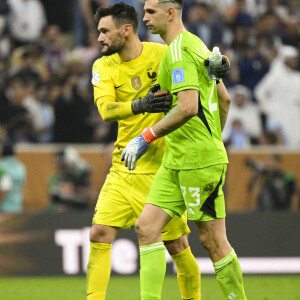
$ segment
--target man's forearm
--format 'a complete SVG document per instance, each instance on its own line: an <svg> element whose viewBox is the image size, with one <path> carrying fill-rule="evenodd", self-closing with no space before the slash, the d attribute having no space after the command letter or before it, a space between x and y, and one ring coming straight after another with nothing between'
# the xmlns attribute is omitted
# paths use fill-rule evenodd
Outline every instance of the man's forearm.
<svg viewBox="0 0 300 300"><path fill-rule="evenodd" d="M219 111L221 127L221 128L223 132L227 118L230 105L230 102L225 101L221 100L219 100Z"/></svg>
<svg viewBox="0 0 300 300"><path fill-rule="evenodd" d="M177 105L173 107L169 113L162 119L152 127L152 128L154 132L158 137L162 137L166 135L180 127L188 121L192 116L185 114L183 109L182 104L178 103Z"/></svg>
<svg viewBox="0 0 300 300"><path fill-rule="evenodd" d="M109 122L118 121L134 116L134 114L132 111L131 106L131 102L99 102L98 100L97 104L98 110L102 118L105 122Z"/></svg>
<svg viewBox="0 0 300 300"><path fill-rule="evenodd" d="M219 112L220 118L221 128L223 131L226 122L229 109L230 105L230 97L226 89L225 85L221 82L218 84L217 85L217 90L219 106Z"/></svg>

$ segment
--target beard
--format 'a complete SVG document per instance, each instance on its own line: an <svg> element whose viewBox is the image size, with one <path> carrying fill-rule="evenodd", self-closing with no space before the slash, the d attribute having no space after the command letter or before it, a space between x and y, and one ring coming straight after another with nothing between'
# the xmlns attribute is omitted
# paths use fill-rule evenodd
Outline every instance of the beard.
<svg viewBox="0 0 300 300"><path fill-rule="evenodd" d="M112 42L113 43L109 46L108 44L102 44L101 47L101 54L104 56L109 56L113 54L117 53L122 50L125 44L120 34L120 36L116 40ZM104 51L104 46L106 46L106 48Z"/></svg>

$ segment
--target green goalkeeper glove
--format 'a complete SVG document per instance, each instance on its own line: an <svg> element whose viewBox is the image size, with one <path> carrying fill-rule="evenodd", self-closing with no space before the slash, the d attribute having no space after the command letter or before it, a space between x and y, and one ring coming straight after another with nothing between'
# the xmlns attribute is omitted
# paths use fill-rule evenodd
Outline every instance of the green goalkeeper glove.
<svg viewBox="0 0 300 300"><path fill-rule="evenodd" d="M170 91L164 90L160 91L160 86L161 85L157 84L150 89L145 97L137 99L132 101L131 106L132 112L135 114L145 113L146 112L151 113L155 113L166 112L170 109L172 102L172 97L169 92Z"/></svg>

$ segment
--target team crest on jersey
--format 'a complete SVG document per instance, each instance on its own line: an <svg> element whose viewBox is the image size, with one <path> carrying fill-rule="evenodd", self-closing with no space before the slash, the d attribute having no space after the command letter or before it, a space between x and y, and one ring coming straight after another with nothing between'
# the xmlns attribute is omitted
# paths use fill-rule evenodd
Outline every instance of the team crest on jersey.
<svg viewBox="0 0 300 300"><path fill-rule="evenodd" d="M174 84L176 84L181 83L185 81L184 75L184 71L183 68L180 68L172 70L173 85Z"/></svg>
<svg viewBox="0 0 300 300"><path fill-rule="evenodd" d="M100 76L99 71L95 70L97 71L94 71L92 75L93 75L92 78L92 84L98 84L100 81Z"/></svg>
<svg viewBox="0 0 300 300"><path fill-rule="evenodd" d="M155 82L157 78L157 73L156 72L152 72L152 68L148 69L147 75L149 79L151 79L152 82Z"/></svg>
<svg viewBox="0 0 300 300"><path fill-rule="evenodd" d="M142 86L142 81L140 77L141 76L138 76L131 78L131 83L132 87L136 90L139 90Z"/></svg>

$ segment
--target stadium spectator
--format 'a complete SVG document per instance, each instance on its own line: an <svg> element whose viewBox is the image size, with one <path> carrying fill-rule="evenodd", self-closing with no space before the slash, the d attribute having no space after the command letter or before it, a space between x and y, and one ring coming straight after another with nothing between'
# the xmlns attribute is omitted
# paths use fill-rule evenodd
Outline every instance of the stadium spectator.
<svg viewBox="0 0 300 300"><path fill-rule="evenodd" d="M236 0L236 1L235 5L231 6L230 9L232 13L231 20L232 18L232 23L233 27L252 27L253 23L253 21L252 17L248 11L247 8L247 1L243 0Z"/></svg>
<svg viewBox="0 0 300 300"><path fill-rule="evenodd" d="M299 211L299 194L295 177L292 173L284 170L281 165L281 155L274 154L267 157L266 161L259 161L249 158L246 160L246 164L252 171L252 175L248 187L249 198L251 202L249 207L254 207L260 211L285 211L290 210L295 211Z"/></svg>
<svg viewBox="0 0 300 300"><path fill-rule="evenodd" d="M73 55L79 60L83 62L86 66L88 68L95 58L100 56L100 52L99 45L97 41L98 34L94 31L89 31L85 39L85 42L80 46L75 47L73 51L72 50L71 55ZM86 69L85 72L89 71L91 70Z"/></svg>
<svg viewBox="0 0 300 300"><path fill-rule="evenodd" d="M44 143L49 143L53 141L53 137L54 115L54 111L53 107L47 100L47 92L46 87L37 87L34 81L29 81L25 87L26 95L23 103L24 107L28 110L29 116L32 124L33 130L37 137L37 142Z"/></svg>
<svg viewBox="0 0 300 300"><path fill-rule="evenodd" d="M16 74L19 72L21 72L24 79L25 79L24 73L26 72L33 73L34 78L37 84L43 84L47 83L50 79L50 73L47 66L43 56L44 56L44 49L40 43L36 43L28 45L19 47L13 50L11 55L10 64L11 68L9 69L10 74Z"/></svg>
<svg viewBox="0 0 300 300"><path fill-rule="evenodd" d="M58 97L54 102L54 112L55 116L54 133L54 143L86 143L91 141L91 137L93 134L93 129L90 125L90 116L89 103L85 101L79 93L77 83L78 85L78 76L75 74L67 74L65 77L62 90Z"/></svg>
<svg viewBox="0 0 300 300"><path fill-rule="evenodd" d="M10 34L13 41L14 47L18 47L22 45L30 43L37 42L41 36L43 30L47 23L45 12L42 3L38 0L8 0L9 8L10 8L8 20L8 25Z"/></svg>
<svg viewBox="0 0 300 300"><path fill-rule="evenodd" d="M49 25L45 30L41 44L42 45L44 54L43 57L49 70L52 75L59 75L67 60L68 49L66 49L62 43L61 38L61 31L59 25Z"/></svg>
<svg viewBox="0 0 300 300"><path fill-rule="evenodd" d="M8 213L18 213L23 211L23 197L24 199L23 190L26 179L26 169L24 165L18 159L15 153L14 145L5 142L2 149L0 163L0 169L8 175L12 183L10 187L7 191L0 204L0 211Z"/></svg>
<svg viewBox="0 0 300 300"><path fill-rule="evenodd" d="M256 86L262 78L269 70L271 60L275 57L276 53L275 46L270 46L273 44L268 44L267 50L263 41L259 43L257 40L253 39L249 40L249 38L243 48L238 54L235 50L234 55L236 54L240 55L238 62L238 70L239 78L237 82L246 87L252 92ZM256 102L255 97L252 101ZM234 44L233 47L235 49Z"/></svg>
<svg viewBox="0 0 300 300"><path fill-rule="evenodd" d="M219 22L215 21L212 17L214 10L213 6L211 5L209 1L198 1L191 4L188 9L186 21L186 25L190 32L200 37L210 50L216 45L220 45L222 41L223 36L223 32L222 27Z"/></svg>
<svg viewBox="0 0 300 300"><path fill-rule="evenodd" d="M225 146L228 147L235 149L248 149L251 144L249 134L245 129L245 127L243 123L240 119L233 119L231 122L227 121L226 124L230 124L230 130L229 130L227 139L224 142Z"/></svg>
<svg viewBox="0 0 300 300"><path fill-rule="evenodd" d="M283 134L286 139L285 144L291 147L300 147L300 121L299 117L300 111L300 98L299 94L300 78L300 72L298 71L299 63L299 50L292 46L283 45L279 50L279 54L272 63L270 71L263 78L257 86L254 92L262 111L267 117L266 123L274 123L279 125L282 129Z"/></svg>
<svg viewBox="0 0 300 300"><path fill-rule="evenodd" d="M9 13L9 7L7 1L8 0L2 0L0 3L0 60L3 59L8 59L9 57L10 52L11 48L9 35L7 33L7 21Z"/></svg>
<svg viewBox="0 0 300 300"><path fill-rule="evenodd" d="M55 154L54 161L56 169L49 179L49 189L50 205L47 209L52 212L65 212L75 210L87 209L92 197L92 190L90 180L91 167L79 154L73 147L68 147L60 151Z"/></svg>
<svg viewBox="0 0 300 300"><path fill-rule="evenodd" d="M9 77L17 77L23 81L24 82L28 80L32 80L36 82L37 84L41 82L41 77L39 71L39 70L35 64L34 55L30 48L25 46L24 47L20 47L19 51L15 50L16 53L12 56L13 61L11 61L11 67L8 72Z"/></svg>
<svg viewBox="0 0 300 300"><path fill-rule="evenodd" d="M300 49L300 19L294 16L289 16L287 20L286 21L286 25L284 29L284 33L282 36L282 43L286 45L290 45Z"/></svg>
<svg viewBox="0 0 300 300"><path fill-rule="evenodd" d="M26 96L25 85L21 77L17 76L13 76L8 82L7 90L8 98L8 102L5 106L5 111L3 111L3 118L2 123L6 130L8 138L14 143L28 143L37 141L36 137L29 114L28 110L24 107L24 100Z"/></svg>
<svg viewBox="0 0 300 300"><path fill-rule="evenodd" d="M88 83L89 71L88 61L93 61L92 56L98 51L94 36L96 31L94 27L93 14L98 6L103 4L104 0L76 0L77 9L70 11L70 15L74 13L79 14L79 18L75 18L74 32L65 32L64 28L70 30L70 25L66 26L66 22L70 21L70 16L63 18L57 18L55 2L42 0L48 11L43 12L43 6L40 0L1 0L0 5L0 80L6 88L2 88L0 106L14 105L11 101L12 96L10 86L7 80L17 75L26 80L30 77L34 77L38 85L42 85L42 90L47 91L48 87L64 81L65 74L69 73L74 70L74 66L86 65L85 75L80 74L80 94L88 102L92 102L91 87ZM191 25L191 29L203 39L210 40L211 47L217 43L221 50L228 55L231 61L231 76L224 81L228 87L241 84L247 87L253 92L257 85L269 70L270 65L276 56L281 43L285 45L290 45L300 49L299 40L300 36L299 21L300 11L298 1L281 1L277 0L267 1L243 0L210 1L204 0L199 1L187 0L185 4L184 16L186 25ZM103 125L100 120L95 122L96 118L88 121L93 133L89 137L89 142L101 141L104 132L110 129ZM151 40L162 41L159 35L150 35L143 23L139 28L139 35L142 40ZM266 135L260 139L263 144L270 142L275 135L266 130ZM23 36L28 40L17 41L12 30L12 24L18 32L18 37ZM4 125L2 119L6 117L4 111L0 108L0 123ZM134 6L138 9L143 5L138 1L132 1ZM55 20L50 26L46 27L46 19ZM36 142L37 138L28 138L27 142ZM28 6L36 8L27 13ZM35 38L27 38L34 32ZM254 94L252 100L257 101ZM86 24L85 29L81 22ZM15 43L10 43L11 38ZM32 131L28 127L26 131Z"/></svg>
<svg viewBox="0 0 300 300"><path fill-rule="evenodd" d="M260 118L260 114L259 110L258 105L253 103L251 95L251 91L244 86L240 85L236 85L236 86L229 90L232 99L230 109L228 115L227 121L225 127L223 131L223 138L226 143L228 143L230 138L232 144L239 145L238 149L239 148L246 148L253 144L258 144L259 137L262 133L262 122ZM234 143L235 137L239 136L238 141L236 140L237 144ZM239 121L240 125L236 123L237 119ZM235 130L232 130L234 126Z"/></svg>
<svg viewBox="0 0 300 300"><path fill-rule="evenodd" d="M3 201L4 201L7 194L12 188L13 184L11 179L4 170L0 169L0 213L2 212L1 209L1 205Z"/></svg>

